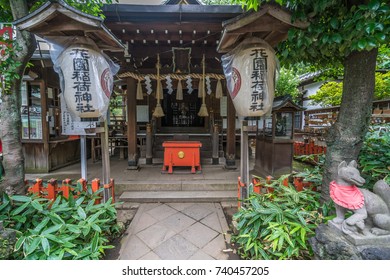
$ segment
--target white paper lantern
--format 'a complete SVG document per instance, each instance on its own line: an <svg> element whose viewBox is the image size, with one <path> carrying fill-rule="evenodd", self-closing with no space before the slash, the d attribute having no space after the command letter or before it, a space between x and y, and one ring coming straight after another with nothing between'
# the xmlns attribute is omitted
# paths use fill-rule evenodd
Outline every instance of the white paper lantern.
<svg viewBox="0 0 390 280"><path fill-rule="evenodd" d="M263 40L256 38L251 38L244 41L232 51L222 57L222 62L227 82L227 87L232 98L234 106L238 115L245 117L252 117L261 116L271 111L274 97L275 84L276 60L275 53L272 47Z"/></svg>
<svg viewBox="0 0 390 280"><path fill-rule="evenodd" d="M104 56L99 52L86 45L72 45L63 51L59 57L57 62L60 69L60 73L64 100L69 111L73 116L83 118L92 118L101 117L105 118L109 104L109 100L113 89L113 76L109 64Z"/></svg>

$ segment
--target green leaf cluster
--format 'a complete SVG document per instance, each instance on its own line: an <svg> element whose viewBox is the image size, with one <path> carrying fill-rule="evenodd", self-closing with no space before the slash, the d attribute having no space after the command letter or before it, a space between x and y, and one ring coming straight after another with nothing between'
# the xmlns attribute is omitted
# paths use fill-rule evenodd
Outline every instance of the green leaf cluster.
<svg viewBox="0 0 390 280"><path fill-rule="evenodd" d="M92 195L89 188L89 192L80 194L77 198L71 193L68 200L62 196L58 196L55 202L33 196L9 196L4 193L0 206L0 220L3 221L4 227L13 229L17 231L17 240L13 257L15 259L38 260L57 260L100 259L104 253L104 250L113 247L108 245L109 237L119 232L119 227L116 222L116 209L111 199L105 203L95 205L95 201L100 197L96 193Z"/></svg>
<svg viewBox="0 0 390 280"><path fill-rule="evenodd" d="M365 178L366 182L364 186L365 188L372 189L374 184L379 180L384 179L390 185L390 124L382 124L380 125L371 126L365 137L364 144L361 150L358 158L359 164L361 171L361 175Z"/></svg>
<svg viewBox="0 0 390 280"><path fill-rule="evenodd" d="M369 51L389 42L390 30L390 6L387 0L355 1L319 0L320 1L284 0L272 1L292 11L293 16L293 20L301 20L309 23L308 28L304 29L293 28L288 31L288 39L279 45L278 50L286 60L292 63L303 61L326 65L343 62L346 57L354 51ZM232 2L240 3L248 9L257 9L259 5L271 1L267 0L232 0Z"/></svg>
<svg viewBox="0 0 390 280"><path fill-rule="evenodd" d="M21 79L17 72L17 69L21 66L21 62L16 60L17 54L19 50L16 42L9 39L2 35L0 38L0 52L2 52L0 59L0 93L6 94L10 93L11 87L15 79Z"/></svg>
<svg viewBox="0 0 390 280"><path fill-rule="evenodd" d="M339 106L341 103L342 94L343 86L343 82L329 81L331 82L324 83L319 90L315 94L310 96L313 104L317 104L321 105L325 107L334 106ZM375 74L375 80L374 99L378 100L390 98L390 71L385 73L377 72Z"/></svg>
<svg viewBox="0 0 390 280"><path fill-rule="evenodd" d="M319 193L308 190L297 192L294 187L290 185L286 187L283 184L284 176L279 179L266 186L274 188L273 193L263 194L259 194L253 193L240 210L233 217L237 223L237 227L238 234L234 236L232 240L238 245L238 252L243 259L262 259L266 260L301 259L310 259L312 256L312 252L307 240L314 235L314 231L318 224L324 220L323 216L318 211L320 208L319 197Z"/></svg>
<svg viewBox="0 0 390 280"><path fill-rule="evenodd" d="M377 69L383 69L390 70L390 44L389 44L381 46L378 50L377 65Z"/></svg>
<svg viewBox="0 0 390 280"><path fill-rule="evenodd" d="M300 91L298 89L299 81L299 77L295 74L294 70L292 70L282 67L280 70L278 79L276 84L275 93L276 96L284 96L288 95L291 96L294 102L298 102L301 95Z"/></svg>
<svg viewBox="0 0 390 280"><path fill-rule="evenodd" d="M341 82L330 81L323 84L317 92L309 97L312 102L312 104L319 104L324 107L337 106L341 104L342 92L343 87L343 83Z"/></svg>
<svg viewBox="0 0 390 280"><path fill-rule="evenodd" d="M316 187L317 189L321 188L323 177L325 158L325 154L311 154L313 155L309 155L295 156L294 158L300 161L308 163L314 165L314 167L312 168L305 168L304 171L299 172L295 174L294 173L294 177L299 177L303 178L303 182L308 182L312 183L313 187Z"/></svg>
<svg viewBox="0 0 390 280"><path fill-rule="evenodd" d="M75 8L85 13L95 16L103 18L105 18L104 14L102 12L102 8L104 4L110 4L114 2L110 0L90 0L86 1L74 0L64 0L66 3ZM42 5L48 1L43 1L39 0L37 1L31 1L35 3L34 4L31 9L31 11L33 11L40 7ZM119 1L115 0L113 1L118 2Z"/></svg>
<svg viewBox="0 0 390 280"><path fill-rule="evenodd" d="M369 51L383 44L387 43L390 35L389 18L390 20L390 8L387 1L372 0L366 5L353 6L349 7L342 2L338 1L330 1L325 8L319 7L323 1L314 1L310 3L307 1L300 6L307 9L305 14L294 9L296 17L310 21L310 25L306 30L292 29L289 31L288 40L281 45L284 57L292 60L317 61L324 63L331 61L343 62L344 58L354 51ZM310 18L310 9L313 14Z"/></svg>

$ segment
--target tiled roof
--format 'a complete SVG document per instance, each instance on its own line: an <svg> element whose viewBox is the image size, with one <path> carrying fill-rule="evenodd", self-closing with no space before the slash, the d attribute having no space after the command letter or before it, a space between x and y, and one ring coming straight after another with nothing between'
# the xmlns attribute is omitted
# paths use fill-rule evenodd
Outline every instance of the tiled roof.
<svg viewBox="0 0 390 280"><path fill-rule="evenodd" d="M302 83L312 80L317 77L323 72L319 70L319 71L314 72L306 73L300 76L299 76L298 80L299 78L300 83Z"/></svg>

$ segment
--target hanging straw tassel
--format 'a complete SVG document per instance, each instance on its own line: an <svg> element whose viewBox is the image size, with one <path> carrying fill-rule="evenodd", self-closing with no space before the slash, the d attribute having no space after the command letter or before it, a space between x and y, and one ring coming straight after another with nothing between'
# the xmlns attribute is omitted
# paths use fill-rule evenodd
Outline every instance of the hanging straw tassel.
<svg viewBox="0 0 390 280"><path fill-rule="evenodd" d="M160 103L157 103L157 104L153 113L153 116L157 118L164 117L165 115L162 108Z"/></svg>
<svg viewBox="0 0 390 280"><path fill-rule="evenodd" d="M157 86L156 95L157 103L155 109L153 113L153 117L159 118L165 116L160 103L160 96L162 93L162 87L160 79L160 66L161 68L160 62L160 58L158 53L157 58L157 62L156 66L157 70Z"/></svg>
<svg viewBox="0 0 390 280"><path fill-rule="evenodd" d="M203 96L204 88L203 83L204 79L202 77L199 81L198 88L198 98L202 98Z"/></svg>
<svg viewBox="0 0 390 280"><path fill-rule="evenodd" d="M181 80L179 78L178 82L176 96L176 100L183 100L183 92Z"/></svg>
<svg viewBox="0 0 390 280"><path fill-rule="evenodd" d="M158 80L157 85L157 91L159 92L158 97L159 95L160 100L163 100L163 91L162 84L161 80ZM157 99L157 96L156 97Z"/></svg>
<svg viewBox="0 0 390 280"><path fill-rule="evenodd" d="M220 99L223 95L222 88L221 80L219 79L218 79L216 87L216 99Z"/></svg>
<svg viewBox="0 0 390 280"><path fill-rule="evenodd" d="M202 104L200 109L198 113L198 116L203 117L207 117L209 116L206 105L205 100L205 55L203 55L203 61L202 59L203 65L202 82L201 88L202 90Z"/></svg>
<svg viewBox="0 0 390 280"><path fill-rule="evenodd" d="M143 100L143 95L141 82L142 81L138 80L137 87L136 99L139 100Z"/></svg>

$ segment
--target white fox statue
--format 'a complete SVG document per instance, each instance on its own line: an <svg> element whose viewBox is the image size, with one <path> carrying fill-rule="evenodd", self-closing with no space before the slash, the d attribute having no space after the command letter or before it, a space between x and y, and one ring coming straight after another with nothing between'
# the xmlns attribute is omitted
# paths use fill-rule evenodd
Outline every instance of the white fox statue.
<svg viewBox="0 0 390 280"><path fill-rule="evenodd" d="M357 167L357 163L353 160L348 164L344 161L339 164L336 180L330 183L330 195L335 204L337 216L332 221L337 224L340 224L342 230L345 234L378 235L390 235L390 187L385 181L381 180L376 183L373 188L373 192L366 189L357 188L364 185L365 181L361 176ZM349 217L345 219L345 215L348 210L352 210L353 214Z"/></svg>

